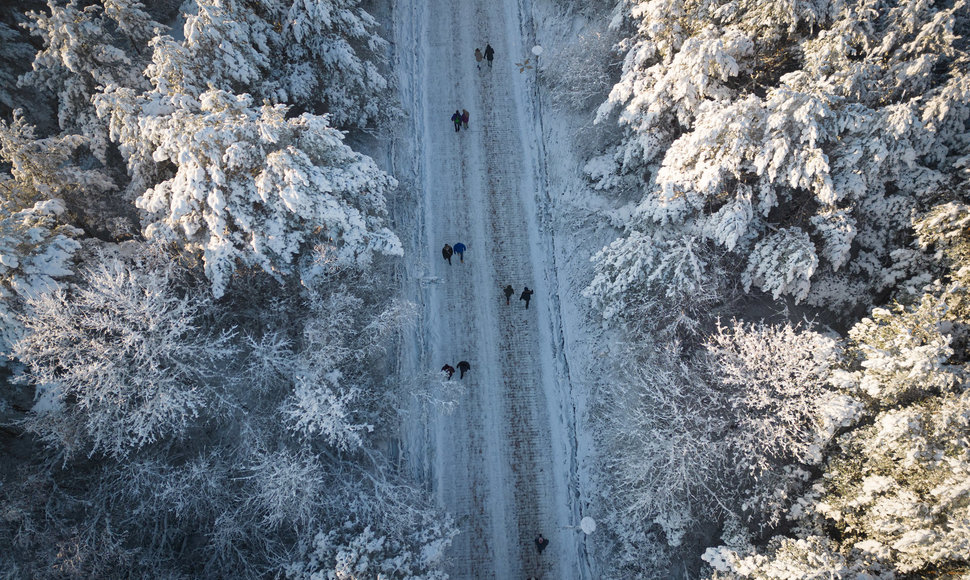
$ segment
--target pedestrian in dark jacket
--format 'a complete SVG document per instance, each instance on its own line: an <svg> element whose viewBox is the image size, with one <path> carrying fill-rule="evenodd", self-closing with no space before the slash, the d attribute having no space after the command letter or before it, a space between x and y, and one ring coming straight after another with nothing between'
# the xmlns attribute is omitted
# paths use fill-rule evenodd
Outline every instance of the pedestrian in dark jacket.
<svg viewBox="0 0 970 580"><path fill-rule="evenodd" d="M535 291L531 290L526 286L520 296L520 300L524 300L526 308L528 310L531 297Z"/></svg>
<svg viewBox="0 0 970 580"><path fill-rule="evenodd" d="M503 291L506 298L506 302L508 306L510 303L510 297L515 294L514 293L514 289L511 285L507 285L504 289Z"/></svg>
<svg viewBox="0 0 970 580"><path fill-rule="evenodd" d="M494 57L494 49L487 43L485 48L484 55L486 59L490 68L492 66L492 62Z"/></svg>
<svg viewBox="0 0 970 580"><path fill-rule="evenodd" d="M454 114L452 115L451 119L455 126L455 131L458 132L460 131L462 119L462 115L460 111L456 110Z"/></svg>
<svg viewBox="0 0 970 580"><path fill-rule="evenodd" d="M446 364L442 367L441 371L446 374L448 379L450 380L455 372L455 368L447 364Z"/></svg>
<svg viewBox="0 0 970 580"><path fill-rule="evenodd" d="M476 48L474 53L477 65L477 67L480 71L480 65L483 59L483 55L481 50L480 48Z"/></svg>
<svg viewBox="0 0 970 580"><path fill-rule="evenodd" d="M462 379L464 375L470 369L470 365L467 361L463 361L458 362L457 367L460 372L460 379Z"/></svg>
<svg viewBox="0 0 970 580"><path fill-rule="evenodd" d="M453 248L454 253L458 254L460 258L460 262L463 263L463 255L467 247L462 243L459 242L454 245Z"/></svg>
<svg viewBox="0 0 970 580"><path fill-rule="evenodd" d="M468 123L470 118L470 114L469 113L466 109L462 109L462 113L461 118L463 126L467 131L468 128Z"/></svg>
<svg viewBox="0 0 970 580"><path fill-rule="evenodd" d="M548 544L548 540L543 537L541 532L535 540L536 547L539 554L546 548Z"/></svg>
<svg viewBox="0 0 970 580"><path fill-rule="evenodd" d="M442 250L442 255L444 259L448 261L449 265L451 265L451 258L453 254L453 248L449 244L445 244Z"/></svg>

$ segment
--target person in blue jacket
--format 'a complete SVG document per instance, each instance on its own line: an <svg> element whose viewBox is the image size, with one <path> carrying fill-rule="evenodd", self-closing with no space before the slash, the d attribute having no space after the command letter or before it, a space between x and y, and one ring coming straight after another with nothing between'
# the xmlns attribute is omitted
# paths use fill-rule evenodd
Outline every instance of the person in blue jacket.
<svg viewBox="0 0 970 580"><path fill-rule="evenodd" d="M466 250L466 246L462 243L458 242L453 247L453 252L459 255L460 261L463 264L463 254Z"/></svg>

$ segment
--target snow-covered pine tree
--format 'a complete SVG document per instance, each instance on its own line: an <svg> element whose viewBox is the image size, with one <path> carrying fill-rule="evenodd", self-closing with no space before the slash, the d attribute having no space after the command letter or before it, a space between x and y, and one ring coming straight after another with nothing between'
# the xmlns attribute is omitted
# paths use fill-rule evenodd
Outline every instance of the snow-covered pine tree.
<svg viewBox="0 0 970 580"><path fill-rule="evenodd" d="M83 232L66 221L66 200L73 200L90 193L100 193L113 188L113 183L101 171L81 169L72 163L72 155L83 139L77 135L37 139L33 127L27 124L18 109L9 123L0 119L0 160L9 165L9 173L0 175L0 351L2 359L9 355L11 346L22 336L23 328L18 318L23 311L23 300L58 286L57 280L73 273L72 256L80 246L77 240Z"/></svg>
<svg viewBox="0 0 970 580"><path fill-rule="evenodd" d="M744 258L755 252L750 265L777 298L788 293L834 310L861 303L911 275L915 261L897 259L910 234L909 211L944 194L943 184L956 177L960 167L952 161L966 156L965 125L968 115L967 50L960 39L970 28L964 1L933 3L905 0L834 3L823 0L798 2L726 2L631 0L620 2L619 14L636 27L635 35L622 45L627 52L622 77L599 113L600 123L615 118L625 133L620 143L592 167L600 184L607 187L638 179L643 196L622 226L647 236L671 222L709 233L711 241ZM804 254L819 256L822 261L765 260L766 255L789 251L771 246L784 241L773 232L803 230ZM600 254L598 261L616 261L617 246ZM752 212L737 210L749 195ZM631 280L636 275L617 270L614 275ZM811 280L826 280L813 294ZM730 217L721 210L731 205Z"/></svg>
<svg viewBox="0 0 970 580"><path fill-rule="evenodd" d="M955 327L951 329L956 339L965 345L970 337L970 269L970 204L955 202L949 202L933 207L914 223L920 247L926 250L933 249L931 258L946 269L942 273L947 283L942 285L947 305L944 316L947 321L955 323Z"/></svg>
<svg viewBox="0 0 970 580"><path fill-rule="evenodd" d="M921 301L910 307L874 308L869 315L849 329L851 370L836 373L839 387L856 396L868 398L876 407L891 406L947 391L959 383L962 374L961 367L950 363L954 352L950 345L951 337L942 330L950 325L944 325L947 308L946 302L931 295L924 295Z"/></svg>
<svg viewBox="0 0 970 580"><path fill-rule="evenodd" d="M375 121L388 118L392 107L388 92L389 83L380 70L386 63L387 42L377 35L377 21L362 8L360 0L302 0L295 2L272 0L245 2L234 0L198 0L196 11L186 18L184 50L191 64L186 80L191 85L252 94L257 101L293 104L316 110L318 106L330 116L330 122L339 127L363 127Z"/></svg>
<svg viewBox="0 0 970 580"><path fill-rule="evenodd" d="M754 285L766 292L771 292L774 299L778 299L782 294L791 294L797 303L808 295L810 288L810 280L818 265L816 249L808 234L796 227L783 229L764 238L753 248L746 271L741 275L746 289Z"/></svg>
<svg viewBox="0 0 970 580"><path fill-rule="evenodd" d="M29 43L26 31L18 30L17 21L25 17L17 12L15 8L8 6L0 7L0 114L5 115L15 109L26 106L24 95L17 93L17 80L19 75L29 70L29 64L37 50Z"/></svg>
<svg viewBox="0 0 970 580"><path fill-rule="evenodd" d="M141 71L147 63L144 48L150 38L165 27L151 19L137 0L111 0L85 5L76 0L65 3L49 0L47 13L30 12L29 31L43 40L44 48L35 55L32 69L20 78L19 83L44 89L56 95L59 126L64 130L85 135L92 152L104 163L108 141L104 123L96 116L91 100L101 87L111 85L140 88L148 88Z"/></svg>
<svg viewBox="0 0 970 580"><path fill-rule="evenodd" d="M149 237L180 244L186 251L201 254L215 296L221 296L237 267L259 267L277 279L296 272L295 257L306 254L335 265L367 265L375 253L400 255L401 242L384 224L386 195L397 182L378 168L372 159L355 152L343 142L343 134L329 126L327 117L307 114L287 119L288 108L282 105L254 107L249 95L235 95L219 90L205 91L197 99L181 91L184 52L171 41L161 39L155 43L155 64L149 69L156 90L142 95L121 87L109 87L96 100L99 114L109 119L112 137L128 160L133 186L147 187L135 202L144 213L145 232ZM162 165L172 168L168 178L152 184Z"/></svg>
<svg viewBox="0 0 970 580"><path fill-rule="evenodd" d="M445 580L448 576L444 571L446 551L458 530L452 520L424 502L416 490L385 480L375 480L373 486L366 485L346 486L336 491L334 505L342 505L342 518L333 526L317 533L301 558L286 566L286 577L295 580L314 580L318 578L337 580L351 580L355 578L386 578L390 580Z"/></svg>
<svg viewBox="0 0 970 580"><path fill-rule="evenodd" d="M720 297L719 281L722 275L718 270L719 264L702 237L686 229L679 237L665 236L657 231L651 236L633 230L628 236L619 239L592 258L596 265L596 274L584 293L601 312L605 318L622 320L633 331L648 323L651 331L674 334L680 331L694 332L703 311Z"/></svg>

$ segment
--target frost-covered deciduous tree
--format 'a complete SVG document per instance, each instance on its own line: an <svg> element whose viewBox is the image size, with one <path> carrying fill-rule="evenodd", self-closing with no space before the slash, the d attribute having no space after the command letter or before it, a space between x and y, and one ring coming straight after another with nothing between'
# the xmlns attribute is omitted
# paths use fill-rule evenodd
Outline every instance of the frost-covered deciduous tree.
<svg viewBox="0 0 970 580"><path fill-rule="evenodd" d="M254 457L249 471L255 491L251 500L260 518L260 524L277 530L285 524L299 528L303 528L317 522L320 516L321 508L326 502L326 480L324 467L310 454L296 455L286 450L272 453L260 452Z"/></svg>
<svg viewBox="0 0 970 580"><path fill-rule="evenodd" d="M183 47L190 66L185 71L188 84L203 89L208 86L234 92L245 92L274 103L287 103L305 106L321 104L335 126L363 127L376 120L388 118L391 105L388 95L389 83L380 70L386 63L387 42L378 35L376 20L362 8L360 0L303 0L296 2L273 0L246 2L234 0L201 0L196 3L197 11L187 16Z"/></svg>
<svg viewBox="0 0 970 580"><path fill-rule="evenodd" d="M642 197L626 215L624 236L653 236L654 229L678 238L684 227L707 234L712 242L749 261L749 273L766 284L746 282L778 297L787 295L836 310L869 303L871 296L913 276L920 261L902 257L911 235L910 213L944 196L966 157L965 124L970 114L965 36L970 26L962 1L939 3L902 0L837 3L824 0L714 3L695 1L628 0L620 3L617 23L631 22L637 31L619 47L626 51L622 77L598 113L600 122L616 121L625 133L619 143L586 168L604 190L638 182ZM599 262L618 262L617 253L628 249L616 244L600 253ZM799 260L771 259L792 254L794 232L798 232ZM635 268L637 260L627 257L624 268ZM616 277L634 279L636 274L619 272Z"/></svg>
<svg viewBox="0 0 970 580"><path fill-rule="evenodd" d="M393 302L373 311L364 299L349 292L345 286L339 286L329 293L310 292L308 304L310 315L305 323L297 352L288 373L289 392L280 409L286 427L305 440L320 440L337 449L345 451L361 448L364 443L363 434L375 431L371 422L377 413L379 387L374 383L381 379L367 371L376 363L375 356L381 353L387 337L400 330L413 313L411 307Z"/></svg>
<svg viewBox="0 0 970 580"><path fill-rule="evenodd" d="M540 72L542 80L550 86L554 104L558 106L579 111L586 111L591 104L604 97L612 83L611 74L616 65L612 61L611 49L616 40L615 34L603 28L593 29L570 42L557 54L542 55Z"/></svg>
<svg viewBox="0 0 970 580"><path fill-rule="evenodd" d="M155 91L140 95L126 88L110 88L97 99L99 114L110 118L111 133L128 159L133 181L147 188L135 202L144 213L145 233L151 238L178 243L188 251L200 253L215 296L220 297L238 267L257 267L278 278L297 272L296 257L306 254L335 265L367 264L375 253L398 255L402 252L399 240L385 225L385 194L396 186L396 181L378 168L372 159L355 152L343 142L343 134L329 126L327 118L309 114L287 119L287 106L252 106L252 98L212 89L196 99L177 91L168 75L175 65L160 55L168 49L156 43ZM175 174L157 183L151 183L158 164L169 164Z"/></svg>
<svg viewBox="0 0 970 580"><path fill-rule="evenodd" d="M833 365L840 359L835 339L789 325L746 324L736 321L709 336L703 352L690 362L677 348L657 349L633 362L636 371L602 387L594 414L599 417L597 438L604 450L602 485L607 489L608 518L620 537L638 537L651 527L646 522L659 526L671 546L677 546L704 521L722 521L733 513L742 517L747 525L761 529L777 526L809 479L808 467L820 464L823 450L838 430L852 424L863 411L860 402L838 393L828 385Z"/></svg>
<svg viewBox="0 0 970 580"><path fill-rule="evenodd" d="M830 385L842 391L842 399L830 398L821 411L830 418L825 433L838 435L820 475L808 491L792 505L788 517L797 524L787 533L759 546L723 546L708 550L704 558L715 570L714 578L770 578L786 572L800 577L811 568L844 578L867 574L878 578L923 577L945 570L961 573L970 568L967 556L970 522L967 482L970 478L970 444L967 440L970 394L965 388L967 378L965 345L956 353L948 331L966 324L965 316L948 307L951 300L960 303L964 297L951 291L958 282L928 286L932 291L911 304L876 309L849 330L842 369L831 372ZM937 252L953 258L952 271L959 271L967 261L960 248L960 229L949 227L961 222L959 205L944 204L917 221L917 228L927 244L939 235Z"/></svg>
<svg viewBox="0 0 970 580"><path fill-rule="evenodd" d="M620 536L637 536L649 521L662 527L669 545L678 545L695 522L716 517L731 492L723 487L730 468L729 452L724 436L731 421L722 413L724 402L718 391L705 382L701 374L679 359L679 353L670 349L659 349L637 364L638 372L604 390L594 413L607 413L612 419L598 423L602 431L597 438L604 448L601 483L610 493L614 523Z"/></svg>
<svg viewBox="0 0 970 580"><path fill-rule="evenodd" d="M827 383L840 354L835 340L814 331L786 325L746 324L735 321L729 327L719 327L705 345L708 382L718 388L724 407L720 413L731 423L723 436L731 467L725 487L732 481L744 482L737 501L746 521L752 526L769 527L777 525L808 478L807 466L817 465L823 458L823 451L838 429L856 420L862 411L861 403L833 391Z"/></svg>
<svg viewBox="0 0 970 580"><path fill-rule="evenodd" d="M820 406L828 389L826 383L838 354L835 340L808 329L799 329L790 325L774 326L733 322L729 327L718 326L717 332L710 337L706 346L711 371L715 378L728 389L733 424L738 434L731 437L741 469L756 474L770 469L775 465L789 463L813 464L821 461L821 447L827 442L820 439Z"/></svg>
<svg viewBox="0 0 970 580"><path fill-rule="evenodd" d="M206 300L175 286L174 266L155 265L158 269L146 269L145 264L109 258L83 272L80 286L69 290L58 288L27 299L28 311L22 321L26 329L24 338L15 345L13 354L28 367L25 379L36 387L41 401L26 424L28 429L67 455L82 452L122 456L165 437L180 436L210 400L220 364L234 352L227 335L208 333L201 318L205 314Z"/></svg>

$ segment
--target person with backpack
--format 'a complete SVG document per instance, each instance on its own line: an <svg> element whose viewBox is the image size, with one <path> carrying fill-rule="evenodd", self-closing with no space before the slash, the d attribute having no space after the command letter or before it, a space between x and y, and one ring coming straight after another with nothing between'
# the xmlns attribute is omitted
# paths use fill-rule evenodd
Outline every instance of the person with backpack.
<svg viewBox="0 0 970 580"><path fill-rule="evenodd" d="M483 55L481 50L480 48L476 48L474 53L477 65L478 70L480 70L480 65L483 59Z"/></svg>
<svg viewBox="0 0 970 580"><path fill-rule="evenodd" d="M467 131L468 127L468 124L470 116L468 111L466 109L462 109L461 121L462 121L463 126Z"/></svg>
<svg viewBox="0 0 970 580"><path fill-rule="evenodd" d="M447 364L446 364L442 367L441 372L447 375L447 379L450 380L455 372L455 368Z"/></svg>
<svg viewBox="0 0 970 580"><path fill-rule="evenodd" d="M463 361L458 362L457 367L460 372L460 379L462 379L465 373L470 370L470 365L467 361Z"/></svg>
<svg viewBox="0 0 970 580"><path fill-rule="evenodd" d="M540 555L548 545L548 540L543 537L541 532L535 540L537 550Z"/></svg>
<svg viewBox="0 0 970 580"><path fill-rule="evenodd" d="M454 114L452 115L451 120L454 124L456 133L460 131L462 120L462 115L460 111L456 110Z"/></svg>
<svg viewBox="0 0 970 580"><path fill-rule="evenodd" d="M494 50L490 44L486 43L486 47L484 53L485 58L487 61L489 67L491 67L494 56Z"/></svg>
<svg viewBox="0 0 970 580"><path fill-rule="evenodd" d="M444 259L448 261L449 265L451 265L451 258L453 254L453 247L446 243L442 249L442 255Z"/></svg>
<svg viewBox="0 0 970 580"><path fill-rule="evenodd" d="M534 292L535 291L531 290L526 286L520 296L520 300L524 300L526 309L528 309L531 298Z"/></svg>
<svg viewBox="0 0 970 580"><path fill-rule="evenodd" d="M459 255L461 264L463 262L463 255L467 247L462 243L459 242L454 245L453 248L454 253Z"/></svg>
<svg viewBox="0 0 970 580"><path fill-rule="evenodd" d="M503 290L503 292L506 298L506 302L508 306L510 303L510 298L515 292L513 287L509 284Z"/></svg>

